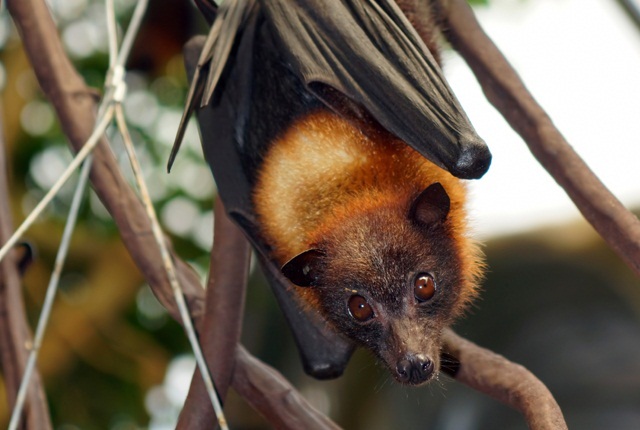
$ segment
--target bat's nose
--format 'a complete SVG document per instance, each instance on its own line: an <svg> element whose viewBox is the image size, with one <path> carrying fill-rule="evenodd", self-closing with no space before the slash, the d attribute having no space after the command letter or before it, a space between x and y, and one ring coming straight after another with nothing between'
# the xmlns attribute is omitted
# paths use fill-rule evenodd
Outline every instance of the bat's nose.
<svg viewBox="0 0 640 430"><path fill-rule="evenodd" d="M415 385L420 384L428 380L434 372L434 363L428 358L422 355L416 355L410 354L401 359L397 364L396 369L398 379L400 382Z"/></svg>

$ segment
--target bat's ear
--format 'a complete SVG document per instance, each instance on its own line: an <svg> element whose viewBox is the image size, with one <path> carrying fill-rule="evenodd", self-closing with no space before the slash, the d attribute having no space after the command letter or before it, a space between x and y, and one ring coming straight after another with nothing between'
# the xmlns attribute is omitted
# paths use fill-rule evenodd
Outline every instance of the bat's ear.
<svg viewBox="0 0 640 430"><path fill-rule="evenodd" d="M420 193L413 202L409 211L409 218L418 223L425 226L430 226L444 221L449 213L450 207L450 199L443 186L439 183L434 183Z"/></svg>
<svg viewBox="0 0 640 430"><path fill-rule="evenodd" d="M310 249L301 253L285 263L281 270L284 275L294 284L301 287L315 286L319 275L324 265L324 258L325 254L322 250L316 249Z"/></svg>

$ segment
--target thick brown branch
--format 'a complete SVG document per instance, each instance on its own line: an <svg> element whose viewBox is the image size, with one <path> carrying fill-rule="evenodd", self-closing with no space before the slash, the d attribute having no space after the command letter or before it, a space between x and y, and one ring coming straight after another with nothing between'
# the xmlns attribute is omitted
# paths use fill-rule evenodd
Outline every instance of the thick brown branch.
<svg viewBox="0 0 640 430"><path fill-rule="evenodd" d="M533 98L508 62L480 27L472 11L465 0L437 0L448 39L467 62L475 74L489 100L502 114L509 123L523 138L536 158L564 189L585 217L615 251L636 273L640 275L640 221L622 205L600 181L566 141L548 116Z"/></svg>
<svg viewBox="0 0 640 430"><path fill-rule="evenodd" d="M13 410L27 360L28 352L27 346L32 338L26 319L19 273L15 258L15 252L11 251L0 263L0 364L4 378L9 410ZM51 425L46 400L39 373L35 372L32 377L22 418L22 428L29 429L50 429ZM4 244L13 233L12 220L8 186L7 163L5 156L5 144L3 140L2 124L0 122L0 245Z"/></svg>
<svg viewBox="0 0 640 430"><path fill-rule="evenodd" d="M240 230L227 216L221 201L218 197L215 207L214 245L211 255L210 273L205 301L205 313L199 327L199 331L204 355L208 363L220 400L224 402L234 372L236 351L240 338L250 253L250 245ZM193 377L188 397L181 413L177 429L208 429L216 419L215 414L205 388L200 372L196 370Z"/></svg>
<svg viewBox="0 0 640 430"><path fill-rule="evenodd" d="M445 348L460 360L461 365L455 379L516 409L524 415L530 429L535 430L559 430L567 428L561 411L552 395L543 383L524 367L514 363L499 355L478 346L469 341L462 338L449 329L444 333Z"/></svg>

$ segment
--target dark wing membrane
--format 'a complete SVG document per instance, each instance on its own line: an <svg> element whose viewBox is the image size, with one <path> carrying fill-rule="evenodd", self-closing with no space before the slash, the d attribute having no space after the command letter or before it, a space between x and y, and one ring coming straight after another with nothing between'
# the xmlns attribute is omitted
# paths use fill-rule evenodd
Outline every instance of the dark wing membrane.
<svg viewBox="0 0 640 430"><path fill-rule="evenodd" d="M237 150L242 136L242 127L251 98L251 83L253 79L253 45L257 13L252 13L248 19L233 62L228 65L230 75L234 77L225 81L214 103L203 108L196 109L205 157L213 172L219 193L230 216L243 230L257 251L270 285L293 333L305 370L312 376L322 379L337 377L343 372L354 349L353 345L333 330L315 314L305 311L295 298L279 268L267 258L266 246L260 239L260 234L256 224L251 201L251 184L242 167L241 153ZM199 66L198 57L205 44L204 36L189 42L185 48L185 60L189 76L193 78Z"/></svg>
<svg viewBox="0 0 640 430"><path fill-rule="evenodd" d="M435 163L461 178L477 178L483 175L489 167L491 155L484 142L476 133L445 80L437 63L397 5L392 0L262 0L261 4L280 45L281 51L291 65L292 71L297 73L312 92L314 83L321 83L332 87L369 112L382 126Z"/></svg>
<svg viewBox="0 0 640 430"><path fill-rule="evenodd" d="M216 67L211 67L206 81L204 94L201 102L201 106L209 105L230 55L235 39L255 4L253 1L239 0L226 0L220 9L212 27L212 31L216 28L217 24L221 23L215 40L210 47L206 45L204 51L211 49L211 56L210 63Z"/></svg>

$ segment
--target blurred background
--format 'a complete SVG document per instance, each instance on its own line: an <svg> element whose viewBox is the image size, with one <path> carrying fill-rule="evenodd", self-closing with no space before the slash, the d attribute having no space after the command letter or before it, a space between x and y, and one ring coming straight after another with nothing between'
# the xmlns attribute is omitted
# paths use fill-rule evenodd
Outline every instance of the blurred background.
<svg viewBox="0 0 640 430"><path fill-rule="evenodd" d="M444 70L474 125L492 149L495 161L485 178L471 184L470 210L476 235L483 240L490 269L481 299L456 329L462 335L528 367L549 386L564 411L570 429L640 429L640 282L581 218L565 194L534 160L526 147L485 100L463 61L445 47ZM182 329L163 311L126 253L112 220L92 193L84 206L39 361L56 429L172 429L191 380L194 362ZM482 23L570 142L618 197L632 209L640 206L640 33L616 0L490 0L472 2ZM152 1L129 65L126 112L160 218L180 254L206 277L212 232L212 200L216 190L202 155L195 126L190 128L171 176L164 167L181 113L187 86L180 47L193 34L206 32L206 25L190 2L182 0ZM448 430L483 429L526 429L523 418L504 406L446 378L421 389L402 388L365 352L357 351L343 378L321 383L304 375L291 336L258 269L251 276L242 342L254 354L280 371L317 407L346 429L430 428ZM0 86L3 134L8 158L14 226L18 224L42 197L72 158L52 109L43 98L6 10L0 12ZM102 0L49 0L68 53L89 85L102 88L107 65L106 27ZM37 258L24 277L25 301L33 325L37 319L74 187L72 180L25 237L37 247ZM261 429L269 426L232 393L225 407L233 429ZM116 0L119 22L126 27L135 0ZM0 373L0 427L7 427L9 414ZM115 138L114 151L121 153L121 143ZM127 160L122 156L123 170L130 174Z"/></svg>

